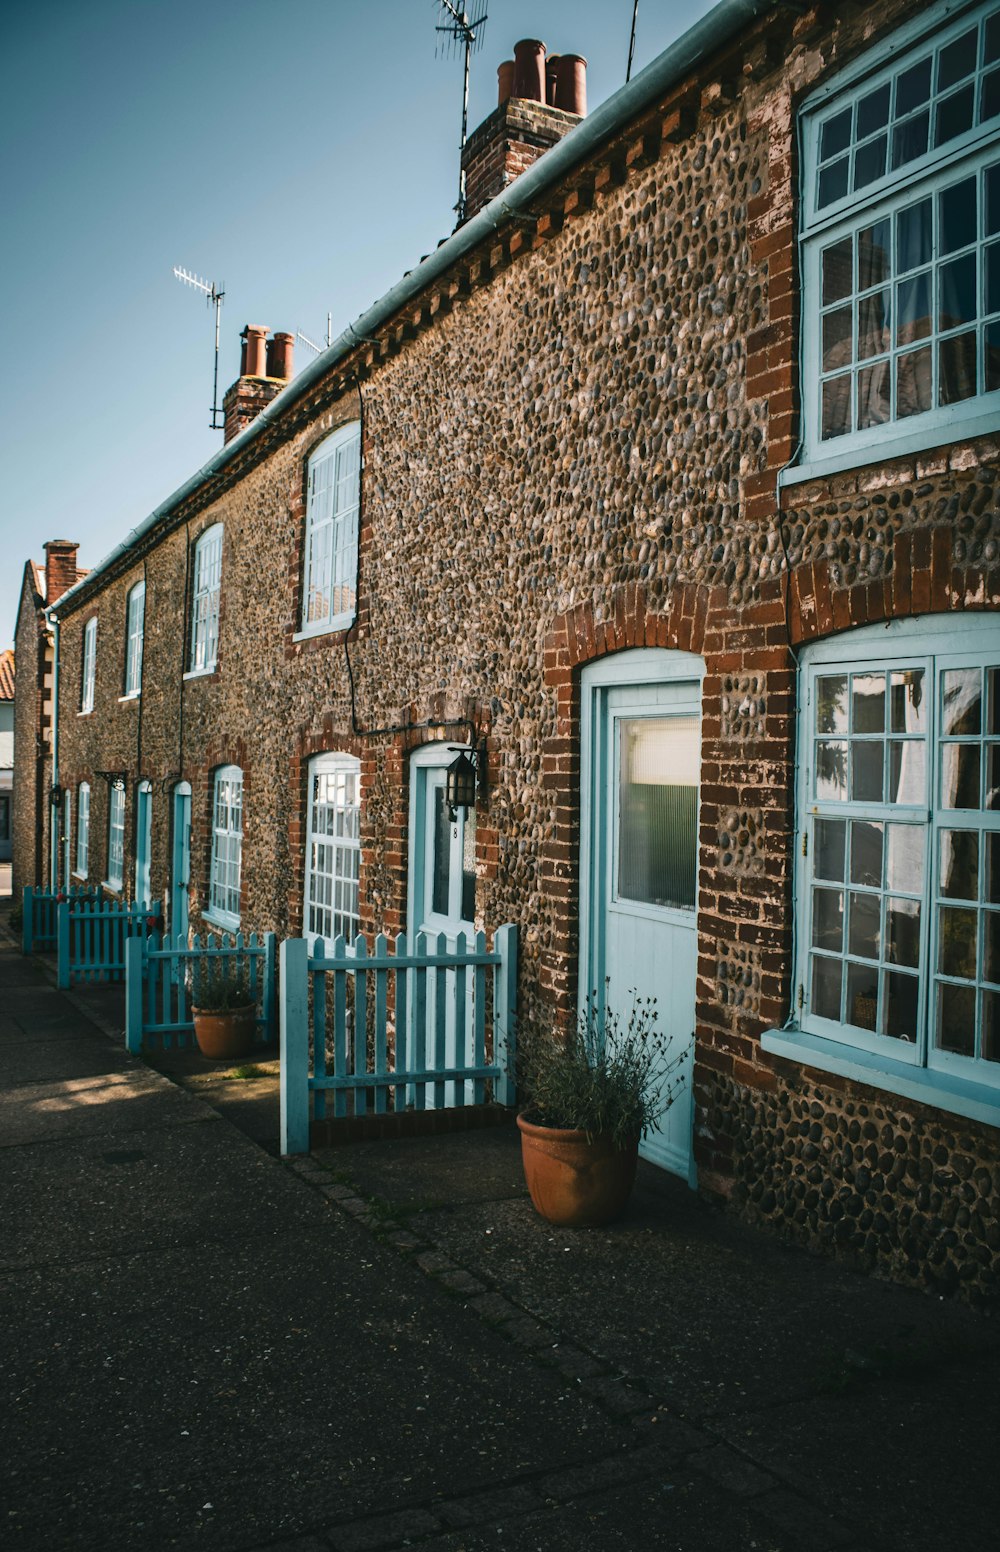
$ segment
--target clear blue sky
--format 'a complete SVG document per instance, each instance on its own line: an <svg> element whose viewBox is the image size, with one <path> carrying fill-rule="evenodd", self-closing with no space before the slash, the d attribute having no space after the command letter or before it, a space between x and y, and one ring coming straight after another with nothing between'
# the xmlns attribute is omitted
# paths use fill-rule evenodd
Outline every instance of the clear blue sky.
<svg viewBox="0 0 1000 1552"><path fill-rule="evenodd" d="M225 285L219 395L238 374L239 332L248 321L324 339L328 311L337 334L453 228L461 102L461 60L435 56L435 0L20 0L10 0L0 24L4 71L4 134L0 152L0 266L8 363L0 378L3 474L0 508L0 649L12 642L21 567L50 538L77 539L82 565L92 565L211 456L222 440L208 428L213 358L212 315L201 297L172 278L175 263ZM484 47L473 57L469 129L479 124L496 103L496 67L520 37L540 36L551 50L586 55L591 108L624 83L633 0L490 0ZM634 74L712 7L710 0L640 0ZM312 358L299 343L297 367Z"/></svg>

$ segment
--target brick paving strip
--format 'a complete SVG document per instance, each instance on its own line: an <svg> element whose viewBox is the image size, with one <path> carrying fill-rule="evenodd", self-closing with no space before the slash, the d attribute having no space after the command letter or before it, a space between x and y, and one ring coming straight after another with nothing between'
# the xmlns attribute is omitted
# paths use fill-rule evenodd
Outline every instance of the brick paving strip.
<svg viewBox="0 0 1000 1552"><path fill-rule="evenodd" d="M862 1552L862 1542L850 1528L705 1427L696 1428L672 1412L666 1401L584 1348L565 1341L560 1333L464 1268L437 1245L407 1229L391 1228L377 1205L313 1157L286 1158L285 1165L330 1202L413 1263L490 1326L589 1397L614 1420L628 1427L633 1438L625 1449L554 1473L545 1469L494 1483L488 1491L382 1515L367 1516L323 1532L323 1542L311 1537L268 1545L267 1552L387 1552L451 1531L511 1522L627 1484L662 1480L669 1471L695 1471L734 1500L754 1500L754 1508L779 1531L796 1534L796 1546L814 1552Z"/></svg>

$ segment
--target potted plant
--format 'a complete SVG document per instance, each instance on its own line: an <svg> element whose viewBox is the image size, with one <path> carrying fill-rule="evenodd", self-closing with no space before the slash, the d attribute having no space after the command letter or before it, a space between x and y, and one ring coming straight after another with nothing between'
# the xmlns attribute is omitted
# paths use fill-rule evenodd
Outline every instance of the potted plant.
<svg viewBox="0 0 1000 1552"><path fill-rule="evenodd" d="M688 1050L673 1051L671 1038L660 1030L655 998L639 998L633 990L627 1019L608 1007L607 987L603 999L592 993L574 1028L562 1039L547 1033L522 1038L518 1062L518 1079L529 1100L517 1117L526 1183L535 1209L550 1222L571 1227L595 1226L613 1221L624 1211L635 1179L639 1142L669 1109L685 1080L679 1070Z"/></svg>
<svg viewBox="0 0 1000 1552"><path fill-rule="evenodd" d="M204 974L192 995L192 1013L196 1040L202 1055L212 1060L230 1060L248 1054L252 1048L256 1024L257 1008L245 969L225 968L212 975Z"/></svg>

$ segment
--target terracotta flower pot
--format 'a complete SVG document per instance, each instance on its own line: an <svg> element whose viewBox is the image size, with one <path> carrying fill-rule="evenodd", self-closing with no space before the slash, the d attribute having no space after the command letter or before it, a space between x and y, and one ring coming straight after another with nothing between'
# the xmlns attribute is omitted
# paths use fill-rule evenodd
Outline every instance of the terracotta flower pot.
<svg viewBox="0 0 1000 1552"><path fill-rule="evenodd" d="M599 1135L590 1140L585 1131L557 1129L531 1122L523 1112L516 1118L521 1134L523 1168L532 1203L539 1214L554 1224L570 1227L591 1227L609 1223L622 1215L631 1193L637 1167L638 1137L624 1148L618 1148L609 1137Z"/></svg>
<svg viewBox="0 0 1000 1552"><path fill-rule="evenodd" d="M202 1055L211 1060L229 1060L249 1054L252 1048L256 1022L256 1004L250 1003L244 1006L222 1011L209 1011L191 1007L196 1039Z"/></svg>

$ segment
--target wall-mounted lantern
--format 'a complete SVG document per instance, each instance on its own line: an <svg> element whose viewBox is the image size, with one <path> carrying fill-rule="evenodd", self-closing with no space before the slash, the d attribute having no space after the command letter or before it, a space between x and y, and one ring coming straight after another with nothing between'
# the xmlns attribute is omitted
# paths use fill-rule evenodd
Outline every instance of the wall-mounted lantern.
<svg viewBox="0 0 1000 1552"><path fill-rule="evenodd" d="M50 787L49 799L50 804L53 808L57 808L62 803L63 795L63 789L60 785L56 784Z"/></svg>
<svg viewBox="0 0 1000 1552"><path fill-rule="evenodd" d="M107 782L110 788L121 791L125 790L126 783L125 778L125 773L119 771L97 770L96 775Z"/></svg>
<svg viewBox="0 0 1000 1552"><path fill-rule="evenodd" d="M446 800L448 804L450 816L454 823L459 808L464 811L475 807L477 788L477 765L475 753L462 751L446 770Z"/></svg>

